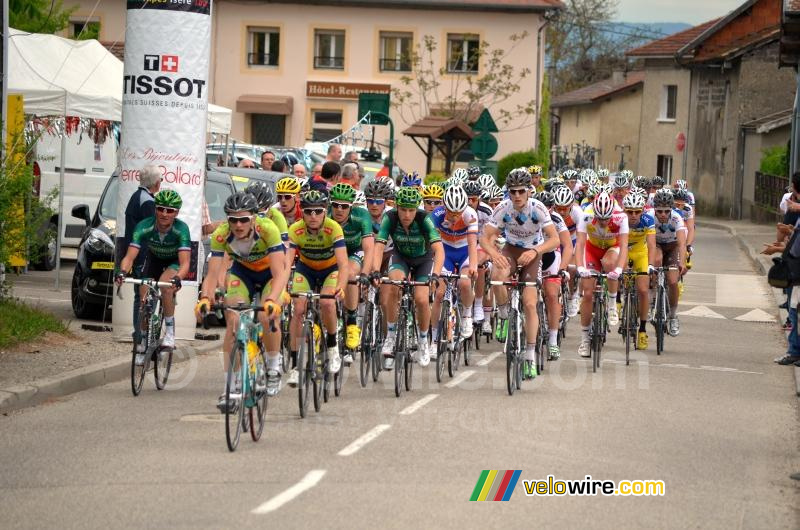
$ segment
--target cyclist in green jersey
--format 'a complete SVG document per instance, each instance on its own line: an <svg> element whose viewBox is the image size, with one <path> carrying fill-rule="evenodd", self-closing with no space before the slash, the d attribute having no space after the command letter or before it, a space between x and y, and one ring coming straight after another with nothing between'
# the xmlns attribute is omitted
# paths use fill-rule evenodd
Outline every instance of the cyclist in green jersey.
<svg viewBox="0 0 800 530"><path fill-rule="evenodd" d="M331 205L330 216L342 227L349 260L348 280L354 280L362 273L366 275L370 274L373 257L374 236L370 214L366 209L353 207L356 191L350 184L339 183L332 188L330 193ZM354 350L360 345L360 330L357 324L357 311L359 299L359 285L348 285L345 294L346 324L346 345L349 350ZM345 365L351 364L354 358L348 352L343 358Z"/></svg>
<svg viewBox="0 0 800 530"><path fill-rule="evenodd" d="M238 192L227 198L225 205L227 221L215 230L211 237L211 257L207 274L202 286L199 300L195 309L197 316L210 309L211 300L218 284L219 273L226 255L233 261L227 281L225 297L226 304L249 303L254 295L258 295L266 310L258 315L264 327L264 347L267 354L267 395L276 395L280 389L281 366L280 357L280 330L271 331L268 320L280 317L280 298L286 286L288 276L284 258L285 248L275 224L268 219L256 216L258 204L254 196L246 192ZM223 343L223 349L226 354L232 349L235 331L238 327L238 315L232 311L226 314L226 333ZM236 403L227 403L224 392L220 397L217 406L222 411ZM226 375L230 359L225 355L223 368Z"/></svg>
<svg viewBox="0 0 800 530"><path fill-rule="evenodd" d="M445 256L440 234L425 211L419 209L422 198L420 193L415 187L400 187L395 198L397 209L386 212L381 224L373 254L373 270L379 270L384 248L390 237L394 245L389 264L388 277L393 280L405 280L410 274L415 281L425 282L438 280L438 271L442 270ZM431 310L428 301L430 287L416 287L414 294L420 348L418 361L424 368L430 361L430 346L427 339ZM392 369L394 362L393 354L399 303L399 288L392 285L382 285L381 289L385 294L386 305L384 309L387 320L387 334L382 351L387 369ZM372 273L374 279L380 273Z"/></svg>
<svg viewBox="0 0 800 530"><path fill-rule="evenodd" d="M161 289L164 309L165 334L161 346L173 348L175 344L174 319L175 305L174 294L181 285L181 280L186 278L190 270L191 239L188 224L176 218L183 203L180 196L175 190L161 190L154 196L156 215L143 220L136 225L131 242L120 264L120 272L116 279L118 285L130 271L133 264L143 246L148 248L142 270L142 278L156 278L160 281L173 283L174 287ZM138 353L136 362L144 363L144 347L139 343L136 347ZM141 300L145 299L145 287L141 287Z"/></svg>

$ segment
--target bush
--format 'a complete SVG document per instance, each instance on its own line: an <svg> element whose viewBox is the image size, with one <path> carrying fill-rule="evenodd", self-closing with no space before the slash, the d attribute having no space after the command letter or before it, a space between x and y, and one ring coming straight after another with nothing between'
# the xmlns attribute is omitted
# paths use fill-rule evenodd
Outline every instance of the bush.
<svg viewBox="0 0 800 530"><path fill-rule="evenodd" d="M787 146L776 146L762 150L763 155L760 162L760 172L771 175L789 177L789 155Z"/></svg>
<svg viewBox="0 0 800 530"><path fill-rule="evenodd" d="M441 172L433 172L429 174L424 178L424 185L428 185L439 182L442 182L446 180L445 174Z"/></svg>
<svg viewBox="0 0 800 530"><path fill-rule="evenodd" d="M498 161L497 178L497 182L499 186L503 185L506 177L511 170L520 167L526 167L537 164L542 166L542 163L534 150L513 152L507 155Z"/></svg>

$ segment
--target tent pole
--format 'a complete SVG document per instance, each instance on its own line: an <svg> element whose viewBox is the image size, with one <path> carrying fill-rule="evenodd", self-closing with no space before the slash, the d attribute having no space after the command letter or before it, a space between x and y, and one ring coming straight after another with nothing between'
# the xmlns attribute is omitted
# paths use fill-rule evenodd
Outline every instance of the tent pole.
<svg viewBox="0 0 800 530"><path fill-rule="evenodd" d="M63 227L63 200L65 173L66 139L67 95L65 90L64 109L64 117L65 123L63 133L61 137L60 152L61 159L60 164L59 182L58 207L56 245L56 262L55 289L57 292L60 288L61 256L61 242Z"/></svg>

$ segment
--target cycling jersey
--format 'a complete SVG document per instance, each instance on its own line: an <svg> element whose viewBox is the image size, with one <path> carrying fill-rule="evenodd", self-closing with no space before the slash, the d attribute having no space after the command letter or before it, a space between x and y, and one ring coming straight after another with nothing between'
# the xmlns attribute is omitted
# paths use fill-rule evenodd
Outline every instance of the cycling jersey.
<svg viewBox="0 0 800 530"><path fill-rule="evenodd" d="M646 251L646 240L648 235L655 234L655 219L651 216L647 214L642 214L639 223L634 226L629 226L628 248L632 250L644 248Z"/></svg>
<svg viewBox="0 0 800 530"><path fill-rule="evenodd" d="M558 274L561 263L561 257L562 249L560 244L555 250L542 255L541 266L542 272L539 279L543 276L553 276ZM551 217L557 233L560 234L568 231L567 225L561 215L556 212L551 212Z"/></svg>
<svg viewBox="0 0 800 530"><path fill-rule="evenodd" d="M290 247L296 249L299 254L299 261L312 270L322 270L336 266L334 248L346 248L343 232L340 225L327 216L320 228L315 234L309 231L303 218L296 222L289 228Z"/></svg>
<svg viewBox="0 0 800 530"><path fill-rule="evenodd" d="M265 217L273 222L277 228L279 232L281 240L288 241L288 227L286 219L279 207L273 206L264 214L259 214L259 216Z"/></svg>
<svg viewBox="0 0 800 530"><path fill-rule="evenodd" d="M501 202L495 210L488 224L502 232L505 231L506 243L512 246L529 249L534 247L539 242L541 234L544 228L553 224L551 216L545 205L535 199L530 199L521 211L514 208L512 200L508 199Z"/></svg>
<svg viewBox="0 0 800 530"><path fill-rule="evenodd" d="M688 203L682 208L675 208L681 215L685 222L694 218L694 210Z"/></svg>
<svg viewBox="0 0 800 530"><path fill-rule="evenodd" d="M627 216L621 212L614 212L605 227L601 227L592 210L587 210L578 222L577 232L587 234L587 244L600 249L607 249L618 245L618 236L629 233L629 229Z"/></svg>
<svg viewBox="0 0 800 530"><path fill-rule="evenodd" d="M670 213L670 217L666 223L662 223L656 218L655 222L656 234L656 243L660 245L675 243L677 240L677 231L688 231L681 215L678 211L673 209Z"/></svg>
<svg viewBox="0 0 800 530"><path fill-rule="evenodd" d="M397 209L385 213L379 232L376 237L376 242L386 244L390 237L393 242L395 249L401 256L409 258L416 258L428 255L432 243L441 241L441 237L427 213L421 210L416 212L416 216L407 230L401 226Z"/></svg>
<svg viewBox="0 0 800 530"><path fill-rule="evenodd" d="M149 252L161 260L176 260L179 251L191 251L191 240L189 226L179 219L175 219L172 226L164 233L159 232L156 226L156 217L150 217L139 222L135 227L130 245L137 248L146 246Z"/></svg>
<svg viewBox="0 0 800 530"><path fill-rule="evenodd" d="M478 219L478 230L482 233L484 225L489 221L493 213L493 209L487 204L483 202L480 202L476 211Z"/></svg>
<svg viewBox="0 0 800 530"><path fill-rule="evenodd" d="M577 204L573 203L569 212L569 214L562 218L570 234L573 244L574 244L576 240L577 226L579 220L584 214L583 210Z"/></svg>
<svg viewBox="0 0 800 530"><path fill-rule="evenodd" d="M261 272L270 268L270 254L274 252L285 252L285 247L281 240L279 230L274 222L265 217L255 217L254 225L250 235L244 239L237 239L226 222L220 225L211 235L211 256L222 257L227 253L233 261L252 271Z"/></svg>
<svg viewBox="0 0 800 530"><path fill-rule="evenodd" d="M371 238L374 237L372 220L367 210L359 207L352 207L347 222L341 227L345 241L348 255L351 256L362 250L362 240L367 237Z"/></svg>
<svg viewBox="0 0 800 530"><path fill-rule="evenodd" d="M477 236L479 230L478 221L478 216L475 210L469 207L464 210L454 222L447 220L447 210L442 206L435 209L430 215L433 224L440 234L441 238L446 250L449 248L456 249L466 249L468 245L467 234L474 234Z"/></svg>

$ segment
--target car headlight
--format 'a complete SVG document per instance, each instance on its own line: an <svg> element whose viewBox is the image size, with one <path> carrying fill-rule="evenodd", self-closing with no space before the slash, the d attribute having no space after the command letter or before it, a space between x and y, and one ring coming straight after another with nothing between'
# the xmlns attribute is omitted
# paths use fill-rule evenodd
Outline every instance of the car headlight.
<svg viewBox="0 0 800 530"><path fill-rule="evenodd" d="M113 254L114 249L114 245L110 237L103 231L96 229L92 229L85 243L95 252Z"/></svg>

